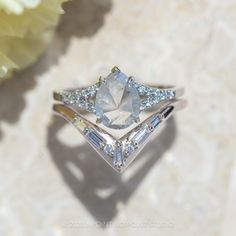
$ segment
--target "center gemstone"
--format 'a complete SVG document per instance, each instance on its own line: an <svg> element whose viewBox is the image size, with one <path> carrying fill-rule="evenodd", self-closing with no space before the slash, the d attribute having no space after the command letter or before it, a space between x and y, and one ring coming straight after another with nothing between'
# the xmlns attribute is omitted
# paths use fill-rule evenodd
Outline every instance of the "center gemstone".
<svg viewBox="0 0 236 236"><path fill-rule="evenodd" d="M106 126L110 128L117 129L122 129L126 128L132 124L139 118L140 108L140 97L137 90L131 81L129 83L129 78L123 73L119 71L115 71L108 75L107 77L101 84L98 91L97 91L95 103L96 114L101 122Z"/></svg>

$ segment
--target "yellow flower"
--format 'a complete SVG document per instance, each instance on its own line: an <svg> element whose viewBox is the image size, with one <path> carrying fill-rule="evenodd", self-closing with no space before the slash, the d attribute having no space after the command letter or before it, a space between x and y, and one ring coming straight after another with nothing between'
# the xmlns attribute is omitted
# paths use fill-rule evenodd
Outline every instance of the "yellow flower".
<svg viewBox="0 0 236 236"><path fill-rule="evenodd" d="M61 3L66 0L0 0L0 81L9 76L12 71L16 69L21 69L33 63L39 56L45 48L51 37L54 28L58 22L59 16L62 12Z"/></svg>

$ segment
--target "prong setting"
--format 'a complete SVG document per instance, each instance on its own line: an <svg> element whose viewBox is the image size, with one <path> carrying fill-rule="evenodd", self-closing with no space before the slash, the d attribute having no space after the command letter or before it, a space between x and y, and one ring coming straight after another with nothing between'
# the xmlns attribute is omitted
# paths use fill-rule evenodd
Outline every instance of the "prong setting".
<svg viewBox="0 0 236 236"><path fill-rule="evenodd" d="M102 86L100 85L106 82L106 79L101 76L99 78L99 86Z"/></svg>
<svg viewBox="0 0 236 236"><path fill-rule="evenodd" d="M139 117L135 117L134 119L135 123L139 123L140 122L140 118Z"/></svg>
<svg viewBox="0 0 236 236"><path fill-rule="evenodd" d="M120 72L120 69L116 66L114 66L111 71L112 73L119 72Z"/></svg>
<svg viewBox="0 0 236 236"><path fill-rule="evenodd" d="M134 79L131 75L128 79L128 83L130 84L134 83Z"/></svg>
<svg viewBox="0 0 236 236"><path fill-rule="evenodd" d="M101 124L102 122L102 117L101 119L100 117L96 119L96 124Z"/></svg>

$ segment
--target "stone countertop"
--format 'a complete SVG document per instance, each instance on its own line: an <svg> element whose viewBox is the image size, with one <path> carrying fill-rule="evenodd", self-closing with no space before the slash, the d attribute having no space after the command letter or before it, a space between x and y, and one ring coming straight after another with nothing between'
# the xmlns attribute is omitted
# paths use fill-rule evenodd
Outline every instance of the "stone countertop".
<svg viewBox="0 0 236 236"><path fill-rule="evenodd" d="M236 145L235 107L236 103L236 0L209 0L189 1L161 0L137 1L83 0L73 1L65 4L66 13L62 18L53 41L41 59L33 66L0 86L0 158L0 235L9 236L43 235L70 236L79 234L86 235L144 235L142 234L168 236L172 235L187 236L234 236L236 232L235 224L236 216L236 165L235 161ZM98 157L77 132L63 120L52 113L52 91L58 89L76 86L86 86L95 82L100 75L106 75L115 64L128 74L134 75L140 82L176 84L185 87L188 107L168 122L162 133L145 148L133 164L121 175L116 173Z"/></svg>

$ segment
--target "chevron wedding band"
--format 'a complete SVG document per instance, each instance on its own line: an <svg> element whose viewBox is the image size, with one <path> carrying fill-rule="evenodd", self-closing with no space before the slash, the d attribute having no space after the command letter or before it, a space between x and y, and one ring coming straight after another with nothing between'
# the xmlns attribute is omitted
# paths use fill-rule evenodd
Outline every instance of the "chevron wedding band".
<svg viewBox="0 0 236 236"><path fill-rule="evenodd" d="M165 121L178 110L182 109L185 105L185 100L179 99L180 96L183 95L184 90L179 88L159 86L153 87L144 85L135 81L133 77L129 77L123 73L115 66L106 78L100 78L98 83L89 87L64 90L61 92L54 92L54 99L61 102L60 104L55 104L53 108L60 115L75 126L77 129L104 160L112 166L116 171L121 172L131 163L153 135L159 131ZM139 124L127 132L120 138L114 137L108 129L122 130L134 124L135 123ZM96 124L90 121L81 115L81 111L86 111L95 114L97 118ZM140 113L150 109L156 109L155 112L143 121L140 121ZM102 123L105 127L101 127Z"/></svg>

